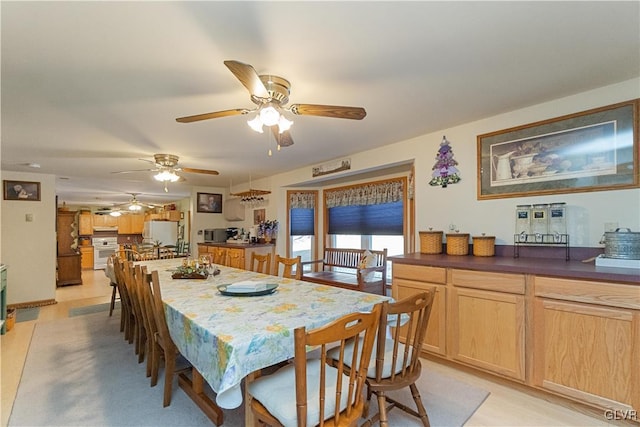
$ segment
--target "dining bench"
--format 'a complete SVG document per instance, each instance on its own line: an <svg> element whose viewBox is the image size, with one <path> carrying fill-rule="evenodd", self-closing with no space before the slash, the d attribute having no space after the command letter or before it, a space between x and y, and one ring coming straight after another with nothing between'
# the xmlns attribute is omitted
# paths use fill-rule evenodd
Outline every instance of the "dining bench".
<svg viewBox="0 0 640 427"><path fill-rule="evenodd" d="M387 249L379 250L340 248L325 248L323 259L311 261L302 262L302 273L301 280L311 282L382 295L386 295L386 271ZM308 265L315 266L309 273L304 267Z"/></svg>

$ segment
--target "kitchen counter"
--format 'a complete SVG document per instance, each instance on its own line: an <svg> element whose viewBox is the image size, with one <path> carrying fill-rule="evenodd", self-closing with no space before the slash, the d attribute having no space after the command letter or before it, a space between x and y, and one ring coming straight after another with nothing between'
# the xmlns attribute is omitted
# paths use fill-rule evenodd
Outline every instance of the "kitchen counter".
<svg viewBox="0 0 640 427"><path fill-rule="evenodd" d="M219 247L230 248L249 248L268 247L275 246L271 243L235 243L222 242L218 243L198 243L199 246Z"/></svg>
<svg viewBox="0 0 640 427"><path fill-rule="evenodd" d="M594 280L640 285L640 270L629 268L619 268L596 266L594 261L587 263L576 261L566 261L562 259L538 258L488 257L444 255L446 254L432 255L417 253L410 253L402 255L387 257L391 262L412 265L426 265L438 267L497 272L532 274L543 276L552 276L562 278L568 278Z"/></svg>

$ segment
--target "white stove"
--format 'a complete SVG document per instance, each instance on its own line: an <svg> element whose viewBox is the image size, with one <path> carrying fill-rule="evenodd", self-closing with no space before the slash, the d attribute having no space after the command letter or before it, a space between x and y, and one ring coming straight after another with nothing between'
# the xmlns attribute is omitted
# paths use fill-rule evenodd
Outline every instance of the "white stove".
<svg viewBox="0 0 640 427"><path fill-rule="evenodd" d="M107 259L113 254L117 252L119 248L117 237L93 237L92 240L92 244L94 248L94 270L102 269L106 268L107 263Z"/></svg>

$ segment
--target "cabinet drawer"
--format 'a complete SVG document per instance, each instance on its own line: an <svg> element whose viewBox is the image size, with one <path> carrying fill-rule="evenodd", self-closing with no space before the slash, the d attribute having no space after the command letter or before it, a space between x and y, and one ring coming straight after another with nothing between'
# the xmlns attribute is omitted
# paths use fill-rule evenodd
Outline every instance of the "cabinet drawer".
<svg viewBox="0 0 640 427"><path fill-rule="evenodd" d="M536 276L534 284L534 296L562 300L595 304L621 308L640 309L640 286L601 282Z"/></svg>
<svg viewBox="0 0 640 427"><path fill-rule="evenodd" d="M446 268L422 266L403 264L399 264L393 263L393 279L398 278L444 284L446 281Z"/></svg>
<svg viewBox="0 0 640 427"><path fill-rule="evenodd" d="M480 271L464 270L459 270L453 269L451 272L451 283L456 286L517 294L525 294L525 276L521 274L493 273Z"/></svg>

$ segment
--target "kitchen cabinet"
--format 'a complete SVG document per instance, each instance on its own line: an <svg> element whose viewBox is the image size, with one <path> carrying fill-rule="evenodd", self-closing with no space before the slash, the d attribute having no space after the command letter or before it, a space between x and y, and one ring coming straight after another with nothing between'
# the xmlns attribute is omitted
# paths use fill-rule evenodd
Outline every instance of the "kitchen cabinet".
<svg viewBox="0 0 640 427"><path fill-rule="evenodd" d="M88 269L93 270L94 266L94 250L93 246L80 246L81 262L81 269Z"/></svg>
<svg viewBox="0 0 640 427"><path fill-rule="evenodd" d="M400 300L432 288L436 289L434 300L427 328L423 349L444 356L446 352L446 289L445 285L446 281L446 269L437 267L427 267L399 264L393 266L393 282L392 295L395 300Z"/></svg>
<svg viewBox="0 0 640 427"><path fill-rule="evenodd" d="M174 221L181 221L181 211L175 210L170 210L157 213L145 213L145 221L159 220Z"/></svg>
<svg viewBox="0 0 640 427"><path fill-rule="evenodd" d="M603 410L611 410L614 416L629 416L640 411L640 340L640 281L637 273L628 269L597 270L593 265L561 259L536 259L408 254L393 257L393 295L396 299L417 291L425 286L436 286L445 303L444 314L433 305L429 328L434 326L434 319L443 318L447 325L440 330L446 342L445 352L432 341L422 349L430 355L485 372L547 393L550 400L557 396L583 405L583 409L602 416Z"/></svg>
<svg viewBox="0 0 640 427"><path fill-rule="evenodd" d="M229 244L222 243L218 244L198 244L198 251L199 255L203 255L207 254L211 256L214 264L218 264L235 268L250 270L250 266L252 254L265 255L270 253L272 260L275 258L275 246L271 244Z"/></svg>
<svg viewBox="0 0 640 427"><path fill-rule="evenodd" d="M80 253L72 253L70 254L65 254L57 256L57 279L56 284L58 287L62 286L82 284L81 269L81 257Z"/></svg>
<svg viewBox="0 0 640 427"><path fill-rule="evenodd" d="M118 218L110 215L102 215L94 214L92 219L93 221L93 227L116 227L118 224Z"/></svg>
<svg viewBox="0 0 640 427"><path fill-rule="evenodd" d="M452 287L449 310L450 316L448 343L450 357L455 360L524 382L525 378L525 275L494 273L452 269L450 273Z"/></svg>
<svg viewBox="0 0 640 427"><path fill-rule="evenodd" d="M93 234L93 215L87 212L79 214L79 235L84 236L89 236Z"/></svg>
<svg viewBox="0 0 640 427"><path fill-rule="evenodd" d="M118 234L142 234L144 226L144 215L140 214L125 214L117 218Z"/></svg>
<svg viewBox="0 0 640 427"><path fill-rule="evenodd" d="M534 359L533 370L533 385L548 391L571 397L587 404L624 411L640 411L640 323L640 290L637 286L591 281L582 281L545 277L535 277L534 323L536 328L533 338Z"/></svg>

